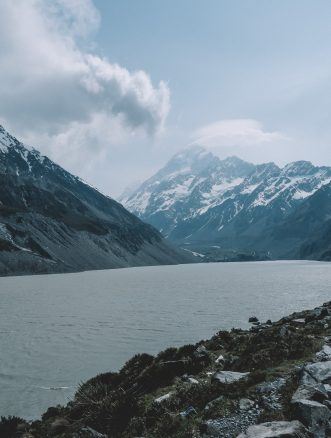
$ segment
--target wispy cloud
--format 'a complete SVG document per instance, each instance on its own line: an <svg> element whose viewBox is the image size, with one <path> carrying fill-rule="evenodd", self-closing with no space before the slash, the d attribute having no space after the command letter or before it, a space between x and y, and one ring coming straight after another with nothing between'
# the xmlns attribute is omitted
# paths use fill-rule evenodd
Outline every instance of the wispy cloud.
<svg viewBox="0 0 331 438"><path fill-rule="evenodd" d="M194 144L199 144L210 148L227 147L241 147L262 145L288 139L285 135L277 131L268 131L264 129L262 123L253 119L226 119L209 124L200 128L194 132L192 136Z"/></svg>

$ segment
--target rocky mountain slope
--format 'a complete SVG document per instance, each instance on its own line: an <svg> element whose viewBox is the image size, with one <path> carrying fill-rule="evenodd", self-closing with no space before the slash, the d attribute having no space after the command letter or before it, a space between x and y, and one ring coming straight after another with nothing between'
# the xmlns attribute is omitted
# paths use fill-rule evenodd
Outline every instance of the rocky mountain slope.
<svg viewBox="0 0 331 438"><path fill-rule="evenodd" d="M29 149L0 126L0 275L11 274L61 272L131 266L182 263L185 258L165 242L157 230L141 221L112 199L105 196L33 149Z"/></svg>
<svg viewBox="0 0 331 438"><path fill-rule="evenodd" d="M39 438L49 437L102 438L131 438L135 437L162 438L217 438L325 438L331 435L331 302L309 311L300 311L278 321L261 323L255 318L250 318L253 324L250 330L235 329L217 332L211 339L178 348L169 348L155 356L140 353L127 362L119 372L110 372L98 375L80 386L73 400L66 406L51 407L43 415L41 421L27 422L19 418L3 418L0 422L0 436Z"/></svg>
<svg viewBox="0 0 331 438"><path fill-rule="evenodd" d="M308 211L315 194L322 201L324 191L329 191L331 179L331 167L317 167L306 161L292 162L281 169L273 163L254 165L234 157L222 160L200 147L194 146L176 155L158 172L128 197L119 199L129 210L157 228L167 237L202 258L208 253L223 254L231 250L260 254L270 258L306 256L312 258L318 257L319 252L305 249L314 235L317 239L327 219L327 214L321 217L319 208L315 211L316 222L311 234L303 222L311 220ZM301 232L290 233L290 221L296 221L296 214L301 214L302 227Z"/></svg>

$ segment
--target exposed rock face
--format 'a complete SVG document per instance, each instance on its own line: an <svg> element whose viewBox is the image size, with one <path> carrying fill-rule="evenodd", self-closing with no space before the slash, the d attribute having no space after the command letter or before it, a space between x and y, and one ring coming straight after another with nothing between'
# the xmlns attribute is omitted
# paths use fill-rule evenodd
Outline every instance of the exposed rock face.
<svg viewBox="0 0 331 438"><path fill-rule="evenodd" d="M172 264L185 261L188 257L182 255L165 243L160 234L152 227L143 223L115 201L99 192L36 151L28 148L7 132L0 125L0 275L54 272L63 272L131 266L163 264Z"/></svg>
<svg viewBox="0 0 331 438"><path fill-rule="evenodd" d="M329 350L323 346L331 347L331 324L329 318L331 307L331 302L313 310L298 312L273 323L261 324L248 330L220 331L209 340L177 348L170 348L153 357L147 354L135 355L119 372L102 374L81 385L72 401L65 407L49 408L40 421L28 423L20 419L3 419L0 423L0 437L3 430L12 431L8 438L24 437L23 432L34 438L98 437L100 433L109 438L132 438L137 437L160 438L206 438L210 437L225 438L327 438L331 436L331 390L330 381L331 361L320 361L317 352ZM298 325L297 319L305 321ZM224 360L217 361L221 354Z"/></svg>

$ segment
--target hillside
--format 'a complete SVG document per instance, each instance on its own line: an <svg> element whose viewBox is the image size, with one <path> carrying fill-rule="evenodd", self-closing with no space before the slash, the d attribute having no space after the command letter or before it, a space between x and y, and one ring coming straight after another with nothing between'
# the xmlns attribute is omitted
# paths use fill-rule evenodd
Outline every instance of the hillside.
<svg viewBox="0 0 331 438"><path fill-rule="evenodd" d="M88 185L36 151L25 146L0 126L0 275L65 272L74 271L160 264L172 264L186 261L185 257L165 242L159 232L151 226L144 223L129 212L117 202Z"/></svg>

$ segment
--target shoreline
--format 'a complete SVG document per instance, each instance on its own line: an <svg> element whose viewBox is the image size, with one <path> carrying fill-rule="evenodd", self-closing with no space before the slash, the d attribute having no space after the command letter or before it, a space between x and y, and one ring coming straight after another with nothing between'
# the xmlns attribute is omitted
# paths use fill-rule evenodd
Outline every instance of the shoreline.
<svg viewBox="0 0 331 438"><path fill-rule="evenodd" d="M110 268L98 269L94 269L86 270L86 269L60 272L56 272L24 273L18 273L13 275L11 274L5 275L1 274L0 279L16 278L27 277L36 277L66 275L89 273L98 272L132 269L148 268L169 267L192 265L200 265L229 264L246 264L281 263L296 263L300 262L317 263L321 263L330 264L330 261L313 259L267 259L263 260L244 260L240 261L236 260L230 261L219 261L197 262L166 264L139 265L135 266L127 266Z"/></svg>
<svg viewBox="0 0 331 438"><path fill-rule="evenodd" d="M49 407L40 420L29 422L16 418L3 419L0 423L0 436L32 438L53 437L100 437L153 437L226 437L255 438L267 436L282 437L285 429L288 436L315 437L331 436L331 425L331 301L315 309L298 312L274 322L261 323L254 318L250 330L238 329L222 330L208 340L177 348L169 348L155 356L139 354L130 359L119 372L101 374L81 384L73 400L64 407ZM272 429L275 435L264 435ZM12 431L2 436L3 430Z"/></svg>

